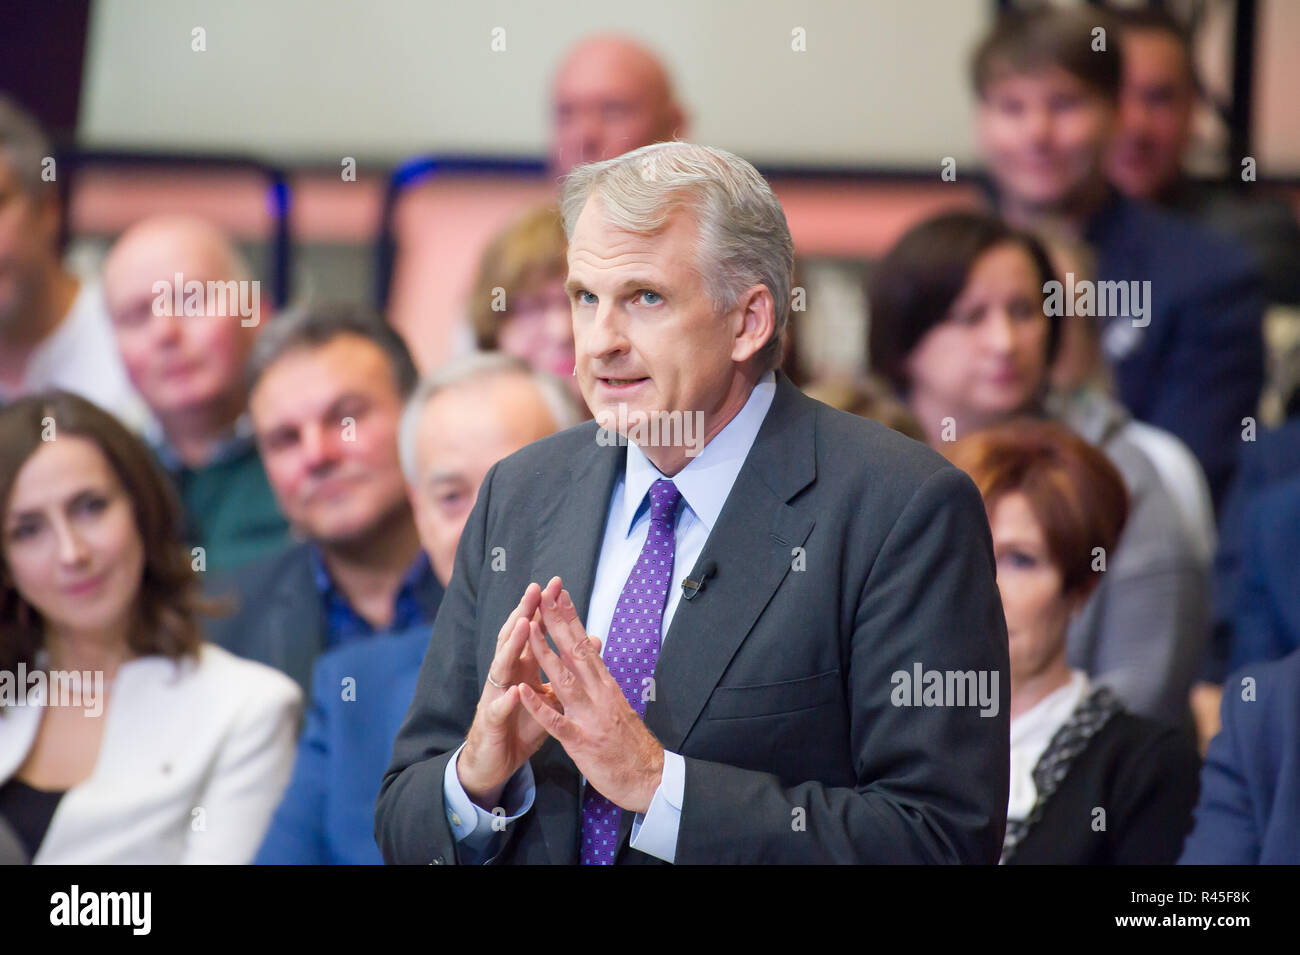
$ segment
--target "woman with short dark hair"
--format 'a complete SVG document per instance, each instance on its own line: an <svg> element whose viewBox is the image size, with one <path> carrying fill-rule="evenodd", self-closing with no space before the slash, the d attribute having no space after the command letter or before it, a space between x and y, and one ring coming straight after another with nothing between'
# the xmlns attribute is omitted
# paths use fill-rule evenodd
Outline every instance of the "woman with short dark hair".
<svg viewBox="0 0 1300 955"><path fill-rule="evenodd" d="M106 411L68 392L54 391L22 398L0 410L0 692L0 732L0 818L16 834L30 860L37 863L243 863L251 860L291 771L301 693L286 676L201 641L197 578L181 540L180 506L145 446Z"/></svg>

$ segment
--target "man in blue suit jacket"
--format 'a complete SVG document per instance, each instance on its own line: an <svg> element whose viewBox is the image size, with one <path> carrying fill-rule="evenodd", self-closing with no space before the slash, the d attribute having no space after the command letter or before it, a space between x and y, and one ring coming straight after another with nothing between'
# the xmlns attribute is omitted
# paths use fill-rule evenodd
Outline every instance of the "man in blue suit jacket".
<svg viewBox="0 0 1300 955"><path fill-rule="evenodd" d="M1201 779L1201 791L1194 828L1186 844L1179 864L1300 864L1300 650L1278 661L1252 664L1236 672L1226 683L1222 706L1222 729L1210 744Z"/></svg>
<svg viewBox="0 0 1300 955"><path fill-rule="evenodd" d="M298 750L293 776L256 858L255 864L383 864L372 832L373 807L397 731L413 697L420 664L429 643L431 625L423 625L401 633L378 636L362 644L347 645L318 657L314 670L312 700Z"/></svg>
<svg viewBox="0 0 1300 955"><path fill-rule="evenodd" d="M1300 588L1296 582L1295 555L1300 546L1300 476L1295 476L1262 490L1245 508L1241 570L1231 618L1230 668L1238 668L1254 662L1277 660L1300 647Z"/></svg>
<svg viewBox="0 0 1300 955"><path fill-rule="evenodd" d="M292 778L255 861L259 864L382 864L373 833L374 806L399 727L412 701L420 666L429 645L431 626L423 623L408 630L338 647L318 657L314 670L312 696ZM449 581L458 540L485 474L496 461L560 428L579 422L580 414L560 384L529 372L522 364L503 355L476 355L445 367L419 385L403 413L399 437L402 463L421 541L441 585Z"/></svg>

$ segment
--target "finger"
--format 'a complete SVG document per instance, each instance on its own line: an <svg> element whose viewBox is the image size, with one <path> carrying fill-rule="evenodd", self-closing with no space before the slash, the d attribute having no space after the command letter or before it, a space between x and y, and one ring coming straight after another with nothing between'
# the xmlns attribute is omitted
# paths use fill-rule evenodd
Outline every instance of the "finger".
<svg viewBox="0 0 1300 955"><path fill-rule="evenodd" d="M571 744L577 740L579 733L576 725L572 720L556 710L546 705L531 688L521 685L518 692L521 703L539 725L550 735L563 745Z"/></svg>
<svg viewBox="0 0 1300 955"><path fill-rule="evenodd" d="M561 590L553 599L549 593L543 593L540 607L543 619L561 654L578 649L584 644L587 635L571 599L566 591Z"/></svg>
<svg viewBox="0 0 1300 955"><path fill-rule="evenodd" d="M497 648L506 641L512 633L515 621L521 617L532 617L538 612L541 590L536 583L530 583L526 589L518 605L503 624L497 639Z"/></svg>
<svg viewBox="0 0 1300 955"><path fill-rule="evenodd" d="M503 725L519 703L520 697L517 685L513 684L503 691L502 695L487 707L486 712L489 724L495 727Z"/></svg>
<svg viewBox="0 0 1300 955"><path fill-rule="evenodd" d="M543 635L538 631L531 631L530 636L530 645L541 669L545 671L554 692L566 707L579 699L578 682L573 673L548 645Z"/></svg>
<svg viewBox="0 0 1300 955"><path fill-rule="evenodd" d="M593 653L584 627L578 617L576 609L567 592L562 591L554 606L548 606L543 598L542 612L562 661L584 682L599 678L599 671L604 668L598 652Z"/></svg>
<svg viewBox="0 0 1300 955"><path fill-rule="evenodd" d="M501 690L496 684L507 684L515 682L516 665L523 650L526 646L530 625L524 618L518 618L509 636L498 648L489 667L487 684L494 689Z"/></svg>

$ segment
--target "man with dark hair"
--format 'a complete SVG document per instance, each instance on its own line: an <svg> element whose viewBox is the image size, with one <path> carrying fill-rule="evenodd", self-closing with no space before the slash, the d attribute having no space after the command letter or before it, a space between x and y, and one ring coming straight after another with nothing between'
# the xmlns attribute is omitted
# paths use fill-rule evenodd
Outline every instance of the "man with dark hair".
<svg viewBox="0 0 1300 955"><path fill-rule="evenodd" d="M443 592L420 545L400 465L397 437L403 403L416 382L416 371L399 336L379 318L356 306L316 306L281 316L261 333L248 360L249 408L267 476L285 516L304 541L269 559L248 565L212 589L219 595L233 590L239 604L235 615L212 624L211 639L236 653L278 667L309 690L312 663L321 651L389 630L404 630L433 620Z"/></svg>
<svg viewBox="0 0 1300 955"><path fill-rule="evenodd" d="M60 203L53 177L57 175L51 146L36 122L7 98L0 96L0 401L49 388L63 388L87 398L118 417L135 430L142 430L150 421L146 405L132 387L121 362L97 283L82 280L63 266L59 250Z"/></svg>
<svg viewBox="0 0 1300 955"><path fill-rule="evenodd" d="M1129 197L1155 202L1236 239L1251 249L1264 272L1269 300L1300 305L1300 228L1295 213L1283 199L1260 192L1253 179L1241 180L1240 157L1230 157L1229 177L1222 182L1193 181L1185 172L1182 162L1193 134L1193 113L1200 95L1190 38L1186 30L1166 11L1150 8L1116 11L1123 56L1123 76L1118 129L1106 161L1110 181Z"/></svg>
<svg viewBox="0 0 1300 955"><path fill-rule="evenodd" d="M1102 346L1114 374L1119 396L1136 418L1174 433L1190 447L1204 467L1217 508L1235 467L1244 417L1254 415L1263 383L1264 355L1261 325L1265 297L1258 271L1247 250L1231 241L1121 195L1106 182L1104 167L1118 113L1121 70L1114 24L1096 9L1045 9L1004 18L975 53L973 79L978 98L978 132L1000 212L1015 225L1087 242L1096 252L1095 276L1064 276L1072 298L1080 278L1099 291L1065 313L1099 320Z"/></svg>

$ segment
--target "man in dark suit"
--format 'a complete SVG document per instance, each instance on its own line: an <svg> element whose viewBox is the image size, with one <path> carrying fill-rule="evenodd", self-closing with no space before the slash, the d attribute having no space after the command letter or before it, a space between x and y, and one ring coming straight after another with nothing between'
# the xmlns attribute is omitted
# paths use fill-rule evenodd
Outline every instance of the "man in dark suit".
<svg viewBox="0 0 1300 955"><path fill-rule="evenodd" d="M1135 418L1171 432L1188 445L1204 469L1217 513L1236 467L1245 416L1254 416L1264 381L1264 280L1245 246L1151 205L1125 198L1106 180L1105 161L1118 120L1121 68L1115 28L1100 10L1050 6L1006 15L976 50L973 69L978 137L995 190L999 214L1015 225L1052 237L1085 242L1096 255L1095 275L1060 275L1066 292L1058 313L1100 323L1102 347L1114 378L1118 396Z"/></svg>
<svg viewBox="0 0 1300 955"><path fill-rule="evenodd" d="M325 305L281 315L261 333L248 361L249 407L263 464L278 503L301 542L210 582L209 594L234 599L234 614L209 623L208 638L239 655L277 667L298 682L309 699L312 664L321 652L391 630L398 631L433 622L443 591L420 544L399 461L397 434L403 403L414 385L417 374L401 339L375 316L351 305Z"/></svg>
<svg viewBox="0 0 1300 955"><path fill-rule="evenodd" d="M781 207L754 167L727 152L684 143L661 143L574 171L563 194L578 378L595 420L528 446L489 471L460 542L454 572L376 807L376 839L387 862L996 862L1005 825L1008 753L1007 640L981 498L967 477L917 442L804 397L776 368L789 312L794 252Z"/></svg>
<svg viewBox="0 0 1300 955"><path fill-rule="evenodd" d="M1222 728L1210 743L1201 777L1201 790L1193 829L1183 849L1180 864L1242 865L1247 864L1300 864L1300 770L1296 759L1300 749L1300 649L1277 661L1250 663L1227 679L1222 702Z"/></svg>

